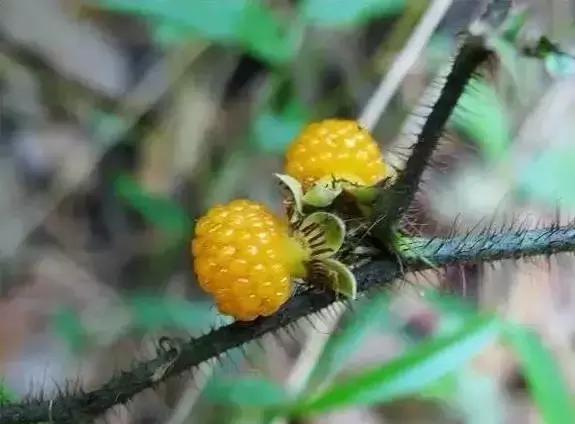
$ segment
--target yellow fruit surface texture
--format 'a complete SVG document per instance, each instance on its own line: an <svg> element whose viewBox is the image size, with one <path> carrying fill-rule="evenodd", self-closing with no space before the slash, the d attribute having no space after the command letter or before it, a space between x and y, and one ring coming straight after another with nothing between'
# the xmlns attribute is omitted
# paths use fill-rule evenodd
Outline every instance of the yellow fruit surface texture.
<svg viewBox="0 0 575 424"><path fill-rule="evenodd" d="M199 283L203 290L214 296L218 309L222 313L243 321L249 321L261 316L268 316L276 312L290 297L292 290L292 277L301 259L298 249L293 250L293 242L288 235L287 226L263 205L247 200L236 200L227 204L214 207L197 222L194 240L192 242L192 252L194 259L194 267Z"/></svg>
<svg viewBox="0 0 575 424"><path fill-rule="evenodd" d="M286 172L300 182L307 189L320 179L332 177L365 186L374 184L387 177L388 169L384 161L378 145L368 132L359 126L358 122L351 120L329 119L308 125L292 143L287 153Z"/></svg>

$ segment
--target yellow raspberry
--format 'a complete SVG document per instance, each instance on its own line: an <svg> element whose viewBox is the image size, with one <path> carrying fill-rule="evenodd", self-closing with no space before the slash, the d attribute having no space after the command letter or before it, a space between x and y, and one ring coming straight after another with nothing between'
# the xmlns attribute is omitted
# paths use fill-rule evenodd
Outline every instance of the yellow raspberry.
<svg viewBox="0 0 575 424"><path fill-rule="evenodd" d="M363 186L373 185L388 176L388 168L383 160L382 155L376 143L369 133L354 120L329 119L317 123L313 123L307 126L291 145L287 153L286 172L301 183L306 190L319 180L332 177Z"/></svg>
<svg viewBox="0 0 575 424"><path fill-rule="evenodd" d="M228 204L214 207L197 222L192 248L194 267L199 283L203 290L214 296L218 309L222 313L243 321L249 321L261 316L269 316L276 312L289 298L292 292L293 278L305 276L304 262L307 252L296 241L289 237L287 225L262 205L248 200L235 200Z"/></svg>

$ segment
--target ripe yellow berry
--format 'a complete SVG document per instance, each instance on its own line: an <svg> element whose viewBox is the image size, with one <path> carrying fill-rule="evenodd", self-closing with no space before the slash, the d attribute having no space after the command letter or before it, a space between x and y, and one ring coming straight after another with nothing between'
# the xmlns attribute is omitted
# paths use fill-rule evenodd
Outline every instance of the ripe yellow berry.
<svg viewBox="0 0 575 424"><path fill-rule="evenodd" d="M194 268L201 288L214 296L219 311L242 321L249 321L261 316L268 316L276 312L291 296L293 278L305 275L303 263L308 252L294 240L288 236L288 226L262 205L248 200L235 200L228 204L214 207L197 222L195 237L192 243L192 252L194 259Z"/></svg>
<svg viewBox="0 0 575 424"><path fill-rule="evenodd" d="M329 119L317 123L313 123L307 126L291 145L287 153L286 172L298 180L306 190L319 180L332 177L363 186L373 185L388 176L388 168L383 160L382 155L376 143L368 132L359 126L358 122L351 120Z"/></svg>

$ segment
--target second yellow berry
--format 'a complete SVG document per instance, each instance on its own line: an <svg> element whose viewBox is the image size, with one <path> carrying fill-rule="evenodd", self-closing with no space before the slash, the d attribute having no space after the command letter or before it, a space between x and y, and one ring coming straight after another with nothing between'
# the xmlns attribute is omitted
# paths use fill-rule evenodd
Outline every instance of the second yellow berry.
<svg viewBox="0 0 575 424"><path fill-rule="evenodd" d="M332 178L346 181L363 186L373 185L387 177L389 171L377 144L368 131L364 130L355 120L330 119L308 125L294 141L287 152L286 163L286 172L300 182L305 190L321 179Z"/></svg>

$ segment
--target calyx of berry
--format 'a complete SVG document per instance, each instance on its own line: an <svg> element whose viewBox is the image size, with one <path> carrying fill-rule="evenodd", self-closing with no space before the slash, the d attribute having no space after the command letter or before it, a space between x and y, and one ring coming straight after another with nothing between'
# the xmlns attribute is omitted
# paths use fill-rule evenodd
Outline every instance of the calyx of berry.
<svg viewBox="0 0 575 424"><path fill-rule="evenodd" d="M328 206L342 191L341 187L330 193L328 188L322 193L318 184L304 195L300 182L288 175L275 174L286 192L285 202L291 228L291 237L303 250L307 270L305 280L310 284L328 288L347 297L355 298L357 290L357 283L353 274L346 265L334 258L344 243L346 233L345 224L337 215L322 211L315 212L305 216L302 208L308 199L313 203L306 203L315 206ZM324 195L324 202L313 201L317 200Z"/></svg>
<svg viewBox="0 0 575 424"><path fill-rule="evenodd" d="M344 191L350 194L361 204L369 205L373 202L377 194L377 188L373 186L367 186L363 185L343 179L338 179L332 176L326 177L319 180L310 188L305 193L299 181L289 175L281 174L275 174L277 178L281 181L282 185L286 191L295 211L301 214L302 210L305 205L321 208L331 205L336 198Z"/></svg>
<svg viewBox="0 0 575 424"><path fill-rule="evenodd" d="M301 184L294 178L288 175L275 173L274 176L280 180L280 185L286 194L284 198L284 202L286 206L289 221L293 224L299 220L303 214L303 190Z"/></svg>
<svg viewBox="0 0 575 424"><path fill-rule="evenodd" d="M328 271L328 280L330 284L330 288L336 292L354 300L357 294L357 282L354 275L348 267L341 262L331 258L326 258L321 261L321 265Z"/></svg>
<svg viewBox="0 0 575 424"><path fill-rule="evenodd" d="M330 177L331 178L324 178L319 180L304 194L303 201L306 204L317 207L324 207L328 206L342 193L344 186L341 181L336 181L335 179Z"/></svg>
<svg viewBox="0 0 575 424"><path fill-rule="evenodd" d="M346 231L344 222L338 217L331 213L320 211L311 214L300 220L292 226L292 236L307 252L307 275L305 279L310 284L328 288L347 297L355 298L357 283L352 273L346 265L334 258L344 243Z"/></svg>
<svg viewBox="0 0 575 424"><path fill-rule="evenodd" d="M309 253L310 260L329 258L336 254L340 249L343 244L345 237L345 224L340 218L331 213L319 211L308 215L293 226L293 237L297 239L306 249Z"/></svg>

